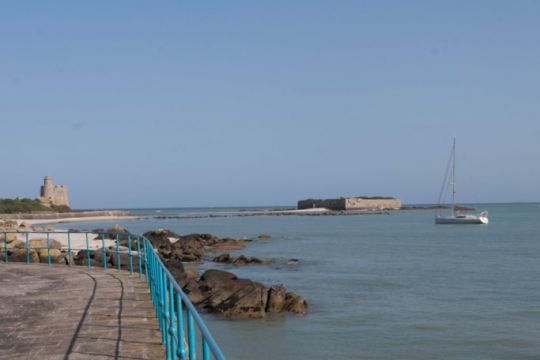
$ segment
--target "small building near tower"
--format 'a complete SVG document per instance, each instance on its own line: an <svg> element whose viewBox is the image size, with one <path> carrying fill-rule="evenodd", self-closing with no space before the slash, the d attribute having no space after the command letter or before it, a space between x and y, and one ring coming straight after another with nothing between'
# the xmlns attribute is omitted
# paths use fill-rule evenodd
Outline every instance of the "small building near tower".
<svg viewBox="0 0 540 360"><path fill-rule="evenodd" d="M68 190L67 186L63 185L54 185L50 176L45 176L44 183L41 187L39 200L46 206L65 206L69 207Z"/></svg>

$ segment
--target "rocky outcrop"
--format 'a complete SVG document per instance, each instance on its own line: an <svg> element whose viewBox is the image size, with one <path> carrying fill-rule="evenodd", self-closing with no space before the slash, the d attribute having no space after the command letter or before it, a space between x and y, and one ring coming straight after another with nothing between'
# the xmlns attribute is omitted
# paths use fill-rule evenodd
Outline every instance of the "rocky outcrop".
<svg viewBox="0 0 540 360"><path fill-rule="evenodd" d="M307 302L301 297L291 292L286 292L285 285L276 285L268 289L263 284L247 279L239 279L235 274L225 271L212 269L206 271L198 281L190 280L183 288L194 304L211 312L229 317L242 318L263 318L267 312L277 312L288 311L302 315L307 311Z"/></svg>
<svg viewBox="0 0 540 360"><path fill-rule="evenodd" d="M10 262L27 262L27 258L30 263L49 263L49 257L50 255L51 264L68 264L68 252L52 248L48 251L47 249L40 249L12 248L8 248L7 255ZM2 250L2 257L5 256L5 252Z"/></svg>
<svg viewBox="0 0 540 360"><path fill-rule="evenodd" d="M233 257L228 253L224 253L212 259L213 262L222 263L232 264L237 266L241 266L251 264L268 264L272 262L271 260L263 260L256 257L248 257L241 255L237 257Z"/></svg>
<svg viewBox="0 0 540 360"><path fill-rule="evenodd" d="M280 283L279 285L275 285L270 288L269 291L267 308L267 312L279 313L285 309L286 301L286 287Z"/></svg>
<svg viewBox="0 0 540 360"><path fill-rule="evenodd" d="M179 235L169 230L159 229L144 234L158 251L162 258L178 260L184 262L201 262L205 252L209 252L226 249L238 249L243 248L248 240L244 239L219 238L209 234L199 234Z"/></svg>
<svg viewBox="0 0 540 360"><path fill-rule="evenodd" d="M304 315L307 312L308 306L307 302L303 297L296 294L292 292L288 292L286 295L285 300L285 309L290 312L300 315Z"/></svg>

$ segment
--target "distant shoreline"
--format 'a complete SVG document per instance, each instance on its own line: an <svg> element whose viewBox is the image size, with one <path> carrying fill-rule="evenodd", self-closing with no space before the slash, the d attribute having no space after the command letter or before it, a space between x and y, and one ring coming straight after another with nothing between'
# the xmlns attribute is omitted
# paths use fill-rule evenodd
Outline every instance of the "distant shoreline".
<svg viewBox="0 0 540 360"><path fill-rule="evenodd" d="M239 217L268 216L344 216L377 215L389 215L390 213L402 211L434 210L448 208L447 206L433 205L405 205L398 209L370 209L348 210L332 210L324 208L303 209L285 208L278 208L256 209L242 208L232 211L211 211L198 213L182 214L158 215L151 214L135 215L129 211L121 210L100 210L78 211L63 213L58 213L0 214L0 220L23 222L30 226L35 225L46 224L80 222L94 222L118 220L147 219L165 220L170 219L193 219L216 218ZM472 210L475 208L468 208Z"/></svg>
<svg viewBox="0 0 540 360"><path fill-rule="evenodd" d="M0 214L0 220L7 221L16 221L20 223L24 222L28 225L60 223L73 222L98 221L119 220L134 219L138 217L133 215L128 211L108 210L99 210L97 211L85 211L61 213L31 213L23 214L25 213L11 214Z"/></svg>

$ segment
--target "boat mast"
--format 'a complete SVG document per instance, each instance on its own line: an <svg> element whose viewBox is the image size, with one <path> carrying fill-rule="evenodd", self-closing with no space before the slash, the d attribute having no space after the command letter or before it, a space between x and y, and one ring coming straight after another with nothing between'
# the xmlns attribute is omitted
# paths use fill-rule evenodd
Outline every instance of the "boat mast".
<svg viewBox="0 0 540 360"><path fill-rule="evenodd" d="M456 193L455 186L455 174L456 164L455 166L456 158L456 140L454 136L453 143L453 153L452 157L453 161L452 160L453 165L452 172L452 210L454 217L455 215L455 197Z"/></svg>

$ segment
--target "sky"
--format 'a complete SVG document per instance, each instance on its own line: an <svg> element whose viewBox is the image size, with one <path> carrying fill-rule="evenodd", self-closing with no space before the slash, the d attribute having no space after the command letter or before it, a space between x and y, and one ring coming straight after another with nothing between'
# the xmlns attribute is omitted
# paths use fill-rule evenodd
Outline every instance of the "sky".
<svg viewBox="0 0 540 360"><path fill-rule="evenodd" d="M69 187L72 208L100 208L293 205L301 198L370 195L396 196L406 203L436 203L454 135L457 139L458 200L470 203L540 201L540 90L540 1L322 1L318 0L226 1L141 1L137 0L49 1L3 0L0 21L0 197L37 197L44 175Z"/></svg>

